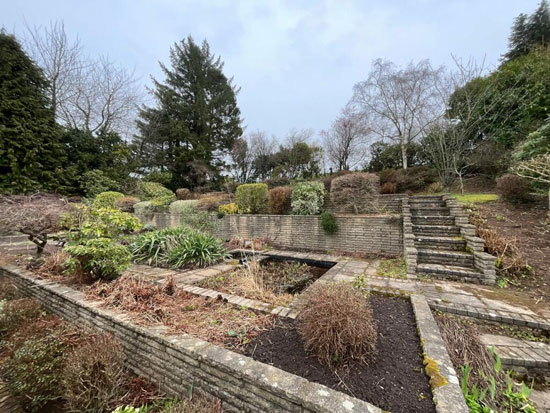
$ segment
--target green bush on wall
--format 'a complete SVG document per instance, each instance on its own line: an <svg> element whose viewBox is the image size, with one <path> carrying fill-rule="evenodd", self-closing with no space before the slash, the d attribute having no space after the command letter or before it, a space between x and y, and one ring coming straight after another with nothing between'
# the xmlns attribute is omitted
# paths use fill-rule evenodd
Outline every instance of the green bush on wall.
<svg viewBox="0 0 550 413"><path fill-rule="evenodd" d="M93 206L96 208L115 208L115 202L121 198L124 198L124 194L114 191L109 191L100 193L96 196L93 202Z"/></svg>
<svg viewBox="0 0 550 413"><path fill-rule="evenodd" d="M297 215L316 215L320 213L324 202L324 197L325 193L324 184L320 182L303 182L296 185L293 189L291 196L291 202L292 214Z"/></svg>
<svg viewBox="0 0 550 413"><path fill-rule="evenodd" d="M242 214L255 214L266 213L268 208L268 186L263 183L257 183L255 184L243 184L238 186L236 192L236 201L238 208L238 212Z"/></svg>
<svg viewBox="0 0 550 413"><path fill-rule="evenodd" d="M324 211L321 215L321 225L324 230L327 234L334 234L338 231L338 226L335 215L332 213L328 211Z"/></svg>
<svg viewBox="0 0 550 413"><path fill-rule="evenodd" d="M169 212L173 214L192 214L197 212L197 206L198 200L178 200L171 203L169 207Z"/></svg>

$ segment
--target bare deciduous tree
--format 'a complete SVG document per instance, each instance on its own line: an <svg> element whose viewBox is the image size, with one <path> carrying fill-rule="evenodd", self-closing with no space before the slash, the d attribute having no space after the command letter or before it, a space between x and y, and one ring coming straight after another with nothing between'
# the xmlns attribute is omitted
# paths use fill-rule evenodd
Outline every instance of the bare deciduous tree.
<svg viewBox="0 0 550 413"><path fill-rule="evenodd" d="M540 155L519 163L512 169L517 175L542 184L548 186L548 199L549 207L548 214L548 219L550 219L550 154L546 154L544 155Z"/></svg>
<svg viewBox="0 0 550 413"><path fill-rule="evenodd" d="M443 70L442 66L434 70L428 60L423 60L416 64L411 62L405 69L399 69L394 63L378 59L374 63L367 80L357 83L354 87L354 93L351 103L367 117L372 132L383 140L390 140L399 144L401 149L403 169L407 169L407 151L408 145L421 137L429 125L434 122L441 111L441 103L435 86Z"/></svg>
<svg viewBox="0 0 550 413"><path fill-rule="evenodd" d="M481 130L483 125L490 117L499 112L500 103L506 98L504 92L498 97L493 94L494 86L491 82L481 84L477 87L467 87L471 82L483 76L486 71L483 61L480 65L471 59L463 61L454 57L455 67L441 75L435 86L442 111L434 117L434 121L425 128L425 138L422 142L424 150L432 162L437 171L441 182L448 190L458 177L463 191L463 178L469 167L468 157L476 147L485 140ZM452 95L458 93L451 103Z"/></svg>
<svg viewBox="0 0 550 413"><path fill-rule="evenodd" d="M329 130L324 130L320 133L324 143L325 153L330 163L334 165L339 170L349 170L362 162L365 158L368 152L367 143L367 138L369 131L365 115L355 111L348 105L342 111L340 115L332 124Z"/></svg>
<svg viewBox="0 0 550 413"><path fill-rule="evenodd" d="M80 43L78 39L72 42L67 38L63 22L56 22L45 28L27 26L28 38L26 45L32 57L43 70L50 85L50 94L52 106L58 119L67 126L86 131L93 134L116 132L123 134L129 134L134 122L137 106L142 100L142 93L134 74L122 67L118 67L104 57L92 60L83 57Z"/></svg>

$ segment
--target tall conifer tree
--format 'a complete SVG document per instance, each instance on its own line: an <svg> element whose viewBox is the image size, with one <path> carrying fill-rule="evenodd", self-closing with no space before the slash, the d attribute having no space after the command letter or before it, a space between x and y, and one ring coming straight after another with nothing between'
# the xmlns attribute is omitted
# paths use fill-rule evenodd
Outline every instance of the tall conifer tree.
<svg viewBox="0 0 550 413"><path fill-rule="evenodd" d="M208 43L204 41L201 46L197 45L192 38L188 37L170 49L170 68L161 63L161 67L166 77L164 83L153 79L156 107L144 107L139 113L140 118L137 123L140 133L137 140L147 167L172 172L171 186L195 188L217 180L224 165L224 157L228 154L237 138L242 135L240 112L236 100L238 90L224 74L222 61L211 53Z"/></svg>
<svg viewBox="0 0 550 413"><path fill-rule="evenodd" d="M53 112L46 94L47 83L41 71L23 50L15 37L0 31L0 192L24 193L39 189L51 190L57 188L56 168L60 166L60 150Z"/></svg>

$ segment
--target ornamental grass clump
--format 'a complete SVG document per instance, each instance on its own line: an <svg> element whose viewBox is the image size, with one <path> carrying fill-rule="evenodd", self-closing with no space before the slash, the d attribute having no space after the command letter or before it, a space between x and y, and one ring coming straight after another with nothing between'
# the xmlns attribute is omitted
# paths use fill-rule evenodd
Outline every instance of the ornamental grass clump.
<svg viewBox="0 0 550 413"><path fill-rule="evenodd" d="M313 286L303 294L303 307L297 318L297 328L303 340L305 348L316 355L320 362L330 367L335 367L356 362L368 362L374 358L376 351L376 345L377 333L370 306L359 290L355 290L349 283L332 283Z"/></svg>

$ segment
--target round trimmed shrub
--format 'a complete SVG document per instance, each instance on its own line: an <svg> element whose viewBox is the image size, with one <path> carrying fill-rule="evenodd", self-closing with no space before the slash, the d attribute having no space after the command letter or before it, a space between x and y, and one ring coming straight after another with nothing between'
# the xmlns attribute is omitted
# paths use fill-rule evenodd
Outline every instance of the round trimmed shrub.
<svg viewBox="0 0 550 413"><path fill-rule="evenodd" d="M191 199L191 192L189 189L185 188L179 188L177 189L176 190L176 196L178 200L187 200Z"/></svg>
<svg viewBox="0 0 550 413"><path fill-rule="evenodd" d="M325 196L324 184L320 182L302 182L294 186L291 196L291 204L292 214L297 215L316 215L320 213L324 203L324 194Z"/></svg>
<svg viewBox="0 0 550 413"><path fill-rule="evenodd" d="M253 184L243 184L238 186L236 190L236 201L239 213L244 214L257 214L266 213L268 208L268 186L264 183L257 183Z"/></svg>
<svg viewBox="0 0 550 413"><path fill-rule="evenodd" d="M137 214L150 214L155 212L155 209L151 201L144 201L134 204L134 212Z"/></svg>
<svg viewBox="0 0 550 413"><path fill-rule="evenodd" d="M512 202L521 202L526 201L529 187L529 183L523 178L519 176L511 174L506 174L496 180L496 186L497 190L502 197L507 201Z"/></svg>
<svg viewBox="0 0 550 413"><path fill-rule="evenodd" d="M331 283L311 286L303 295L303 307L297 318L297 328L303 340L305 348L315 354L321 363L332 367L347 362L367 362L373 359L376 351L376 343L377 333L375 324L372 318L372 310L360 291L356 290L348 283L343 282L339 283Z"/></svg>
<svg viewBox="0 0 550 413"><path fill-rule="evenodd" d="M352 173L334 179L331 184L331 199L332 207L343 212L352 212L356 214L374 212L378 210L377 205L377 196L380 192L379 185L380 179L376 174L370 173Z"/></svg>
<svg viewBox="0 0 550 413"><path fill-rule="evenodd" d="M109 191L100 193L96 196L93 202L93 206L96 208L115 208L115 202L119 199L124 198L124 194L114 191Z"/></svg>
<svg viewBox="0 0 550 413"><path fill-rule="evenodd" d="M174 193L169 189L164 187L162 184L155 182L141 182L139 186L139 191L142 196L144 200L153 200L151 199L167 196L171 196L175 197Z"/></svg>
<svg viewBox="0 0 550 413"><path fill-rule="evenodd" d="M292 187L286 186L284 187L277 187L270 190L268 195L269 213L276 215L284 215L290 212L291 205L291 201Z"/></svg>
<svg viewBox="0 0 550 413"><path fill-rule="evenodd" d="M326 234L334 234L336 233L338 229L338 225L336 219L336 218L333 213L328 211L324 211L321 215L321 225Z"/></svg>
<svg viewBox="0 0 550 413"><path fill-rule="evenodd" d="M198 200L179 200L171 203L169 207L169 212L172 214L192 214L197 212L197 206Z"/></svg>
<svg viewBox="0 0 550 413"><path fill-rule="evenodd" d="M138 198L130 196L125 196L123 197L118 199L114 202L114 206L124 212L133 213L134 211L134 205L140 201Z"/></svg>

